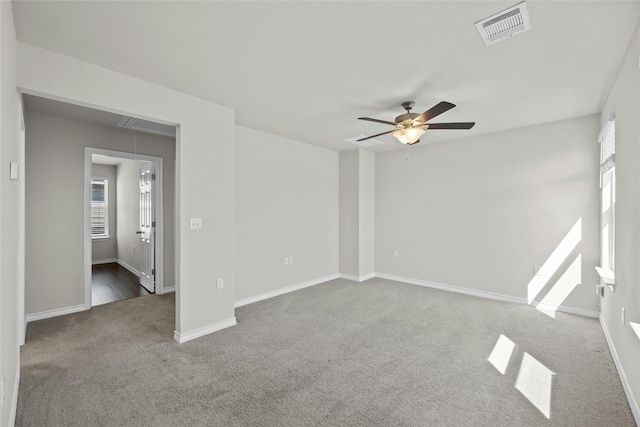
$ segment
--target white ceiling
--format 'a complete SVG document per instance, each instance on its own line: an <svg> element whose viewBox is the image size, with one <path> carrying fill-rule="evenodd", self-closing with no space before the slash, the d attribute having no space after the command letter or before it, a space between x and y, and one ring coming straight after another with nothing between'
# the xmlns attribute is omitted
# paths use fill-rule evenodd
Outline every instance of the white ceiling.
<svg viewBox="0 0 640 427"><path fill-rule="evenodd" d="M112 166L116 166L120 164L125 161L126 161L126 159L114 157L106 156L102 155L92 154L91 159L91 163L94 164L107 165Z"/></svg>
<svg viewBox="0 0 640 427"><path fill-rule="evenodd" d="M403 111L399 103L410 99L416 102L415 112L422 112L443 99L458 105L434 121L477 121L476 126L470 131L432 130L422 138L422 144L598 113L639 17L639 1L527 1L532 30L485 47L473 23L513 5L518 1L330 2L252 2L246 1L224 2L57 2L13 2L13 8L18 40L35 45L236 109L237 124L336 150L355 148L342 139L391 130L387 125L360 121L356 117L367 116L391 121ZM389 135L378 138L385 144L372 151L394 150L405 147Z"/></svg>

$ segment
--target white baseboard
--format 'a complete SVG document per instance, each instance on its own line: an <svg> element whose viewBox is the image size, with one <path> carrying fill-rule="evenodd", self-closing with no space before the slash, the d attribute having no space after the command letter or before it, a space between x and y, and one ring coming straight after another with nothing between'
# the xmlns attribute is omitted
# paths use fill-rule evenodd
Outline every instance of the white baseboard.
<svg viewBox="0 0 640 427"><path fill-rule="evenodd" d="M123 261L119 259L117 259L116 262L121 266L129 271L138 277L140 277L141 273L137 270L129 265Z"/></svg>
<svg viewBox="0 0 640 427"><path fill-rule="evenodd" d="M183 343L226 328L233 326L237 324L235 316L228 319L187 332L181 333L174 331L174 340L179 343Z"/></svg>
<svg viewBox="0 0 640 427"><path fill-rule="evenodd" d="M54 317L87 310L84 304L79 305L50 310L26 315L26 322L28 323L32 321L40 320Z"/></svg>
<svg viewBox="0 0 640 427"><path fill-rule="evenodd" d="M601 315L599 319L605 338L611 353L625 392L629 404L636 423L640 427L640 408L637 401L635 401L630 385L623 368L616 349L614 345L605 322L603 317Z"/></svg>
<svg viewBox="0 0 640 427"><path fill-rule="evenodd" d="M258 295L241 299L235 301L234 306L236 308L253 303L274 297L315 285L339 278L339 273L315 279L298 284L282 288Z"/></svg>
<svg viewBox="0 0 640 427"><path fill-rule="evenodd" d="M175 286L165 286L163 289L163 290L162 294L166 294L168 293L175 292Z"/></svg>
<svg viewBox="0 0 640 427"><path fill-rule="evenodd" d="M12 394L12 398L9 419L9 426L14 426L16 418L17 412L18 397L20 377L20 362L19 357L16 364L16 371L15 378L13 386Z"/></svg>
<svg viewBox="0 0 640 427"><path fill-rule="evenodd" d="M92 265L98 265L103 264L114 263L118 262L118 259L116 258L108 258L110 259L106 259L92 260Z"/></svg>
<svg viewBox="0 0 640 427"><path fill-rule="evenodd" d="M599 318L599 311L585 309L562 305L552 305L546 304L542 305L539 301L534 301L530 304L526 298L522 298L501 294L494 293L472 289L448 285L417 279L410 278L383 273L375 273L375 277L411 284L432 288L453 292L484 298L501 301L519 304L530 305L545 310L555 311L595 318Z"/></svg>
<svg viewBox="0 0 640 427"><path fill-rule="evenodd" d="M360 276L356 276L347 274L340 273L339 277L343 279L349 280L351 281L362 282L368 280L368 279L376 277L376 273L371 273L364 275Z"/></svg>
<svg viewBox="0 0 640 427"><path fill-rule="evenodd" d="M108 259L92 260L92 265L98 265L103 264L116 263L118 264L132 273L138 277L140 277L140 272L126 263L120 259L116 258L110 258Z"/></svg>

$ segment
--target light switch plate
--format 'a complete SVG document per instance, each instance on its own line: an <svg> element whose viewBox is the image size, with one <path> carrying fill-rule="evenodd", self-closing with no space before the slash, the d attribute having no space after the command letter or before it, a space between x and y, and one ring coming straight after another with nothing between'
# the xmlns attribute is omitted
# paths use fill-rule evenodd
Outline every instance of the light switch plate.
<svg viewBox="0 0 640 427"><path fill-rule="evenodd" d="M10 180L11 180L15 181L19 179L19 166L17 163L11 162L10 165Z"/></svg>

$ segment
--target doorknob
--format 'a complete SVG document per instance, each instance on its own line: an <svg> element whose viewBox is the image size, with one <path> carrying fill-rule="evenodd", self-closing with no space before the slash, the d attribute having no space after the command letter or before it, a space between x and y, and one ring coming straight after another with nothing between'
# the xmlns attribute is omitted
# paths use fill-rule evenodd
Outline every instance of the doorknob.
<svg viewBox="0 0 640 427"><path fill-rule="evenodd" d="M136 231L136 234L141 234L144 232L140 231Z"/></svg>

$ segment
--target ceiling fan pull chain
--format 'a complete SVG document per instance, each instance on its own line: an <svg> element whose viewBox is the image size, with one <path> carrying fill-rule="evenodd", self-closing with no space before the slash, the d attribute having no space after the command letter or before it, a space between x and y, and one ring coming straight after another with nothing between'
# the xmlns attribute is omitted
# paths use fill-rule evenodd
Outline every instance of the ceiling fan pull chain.
<svg viewBox="0 0 640 427"><path fill-rule="evenodd" d="M410 145L406 145L406 159L407 161L410 160L409 153L409 149Z"/></svg>

